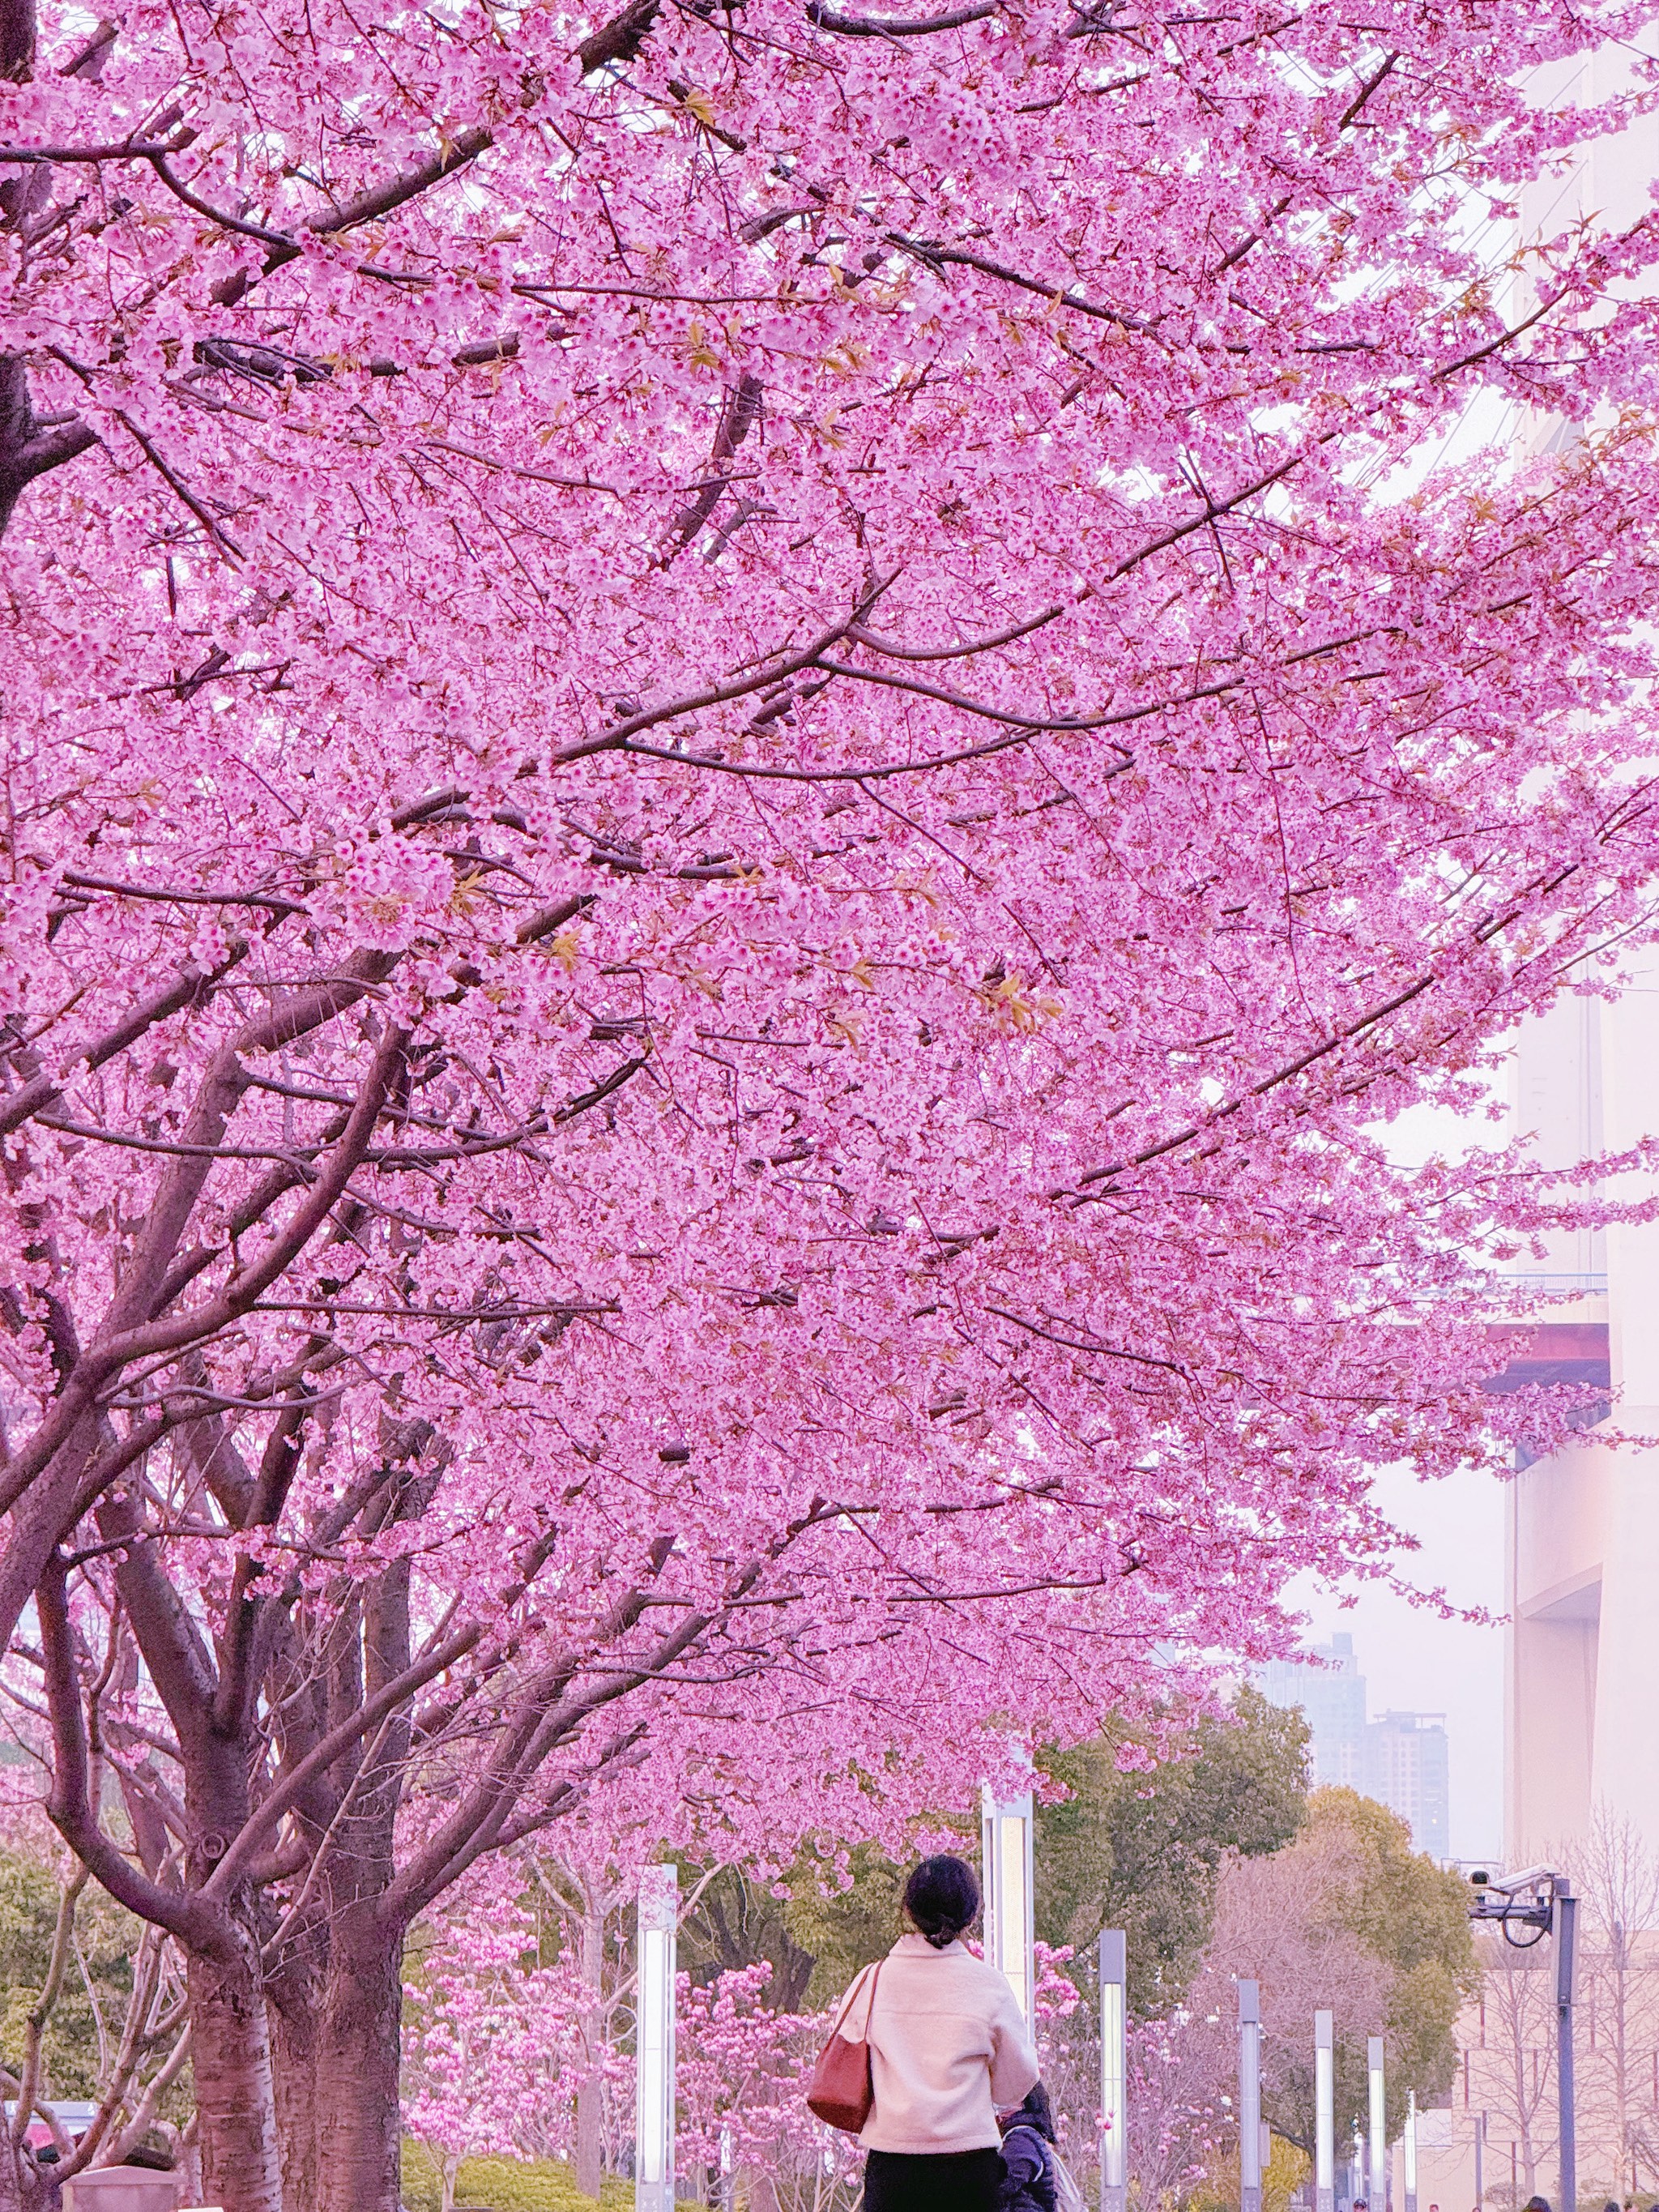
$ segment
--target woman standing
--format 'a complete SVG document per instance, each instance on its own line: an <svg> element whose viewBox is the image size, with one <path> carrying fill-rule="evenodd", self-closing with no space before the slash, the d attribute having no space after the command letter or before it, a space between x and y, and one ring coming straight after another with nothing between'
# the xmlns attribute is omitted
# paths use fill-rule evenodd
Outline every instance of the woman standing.
<svg viewBox="0 0 1659 2212"><path fill-rule="evenodd" d="M980 1887L972 1869L960 1858L943 1854L925 1860L913 1871L903 1895L908 1927L878 1966L864 1970L865 1993L851 2007L856 2019L873 1979L868 2034L874 2102L860 2138L866 2152L865 2212L996 2212L1004 2176L998 2113L1018 2106L1038 2080L1039 2063L1006 1977L968 1951L960 1939L980 1911Z"/></svg>

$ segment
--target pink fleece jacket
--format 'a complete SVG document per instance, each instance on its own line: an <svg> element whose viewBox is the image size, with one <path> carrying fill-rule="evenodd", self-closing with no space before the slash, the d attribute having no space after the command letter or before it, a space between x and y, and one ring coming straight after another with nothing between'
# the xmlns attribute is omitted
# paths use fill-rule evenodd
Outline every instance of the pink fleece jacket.
<svg viewBox="0 0 1659 2212"><path fill-rule="evenodd" d="M880 1966L869 2029L874 2105L860 2139L866 2148L909 2154L945 2154L996 2147L1000 2140L996 2114L1018 2105L1039 2077L1039 2063L1007 1978L955 1942L941 1951L916 1933L901 1936ZM864 1969L850 1992L842 2033L856 2039L869 2014L872 1967Z"/></svg>

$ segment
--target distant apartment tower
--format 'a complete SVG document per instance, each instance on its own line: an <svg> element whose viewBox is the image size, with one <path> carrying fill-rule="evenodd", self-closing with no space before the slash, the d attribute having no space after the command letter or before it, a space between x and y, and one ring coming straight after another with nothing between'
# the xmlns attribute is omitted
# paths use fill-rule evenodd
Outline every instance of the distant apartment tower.
<svg viewBox="0 0 1659 2212"><path fill-rule="evenodd" d="M1386 1804L1408 1823L1415 1848L1442 1860L1449 1856L1449 1750L1443 1715L1389 1711L1374 1721L1367 1718L1366 1679L1359 1673L1350 1633L1336 1632L1328 1645L1315 1646L1309 1656L1324 1665L1274 1660L1257 1671L1256 1682L1265 1696L1277 1706L1302 1708L1310 1730L1310 1778L1317 1787L1346 1786Z"/></svg>
<svg viewBox="0 0 1659 2212"><path fill-rule="evenodd" d="M1310 1776L1315 1786L1363 1789L1367 1714L1365 1679L1358 1672L1351 1634L1337 1632L1329 1645L1314 1647L1310 1656L1327 1663L1320 1668L1293 1660L1274 1660L1258 1671L1257 1686L1272 1704L1285 1708L1300 1707L1310 1727Z"/></svg>
<svg viewBox="0 0 1659 2212"><path fill-rule="evenodd" d="M1409 1823L1415 1848L1443 1861L1449 1857L1449 1804L1448 1738L1443 1715L1389 1711L1367 1725L1364 1793L1388 1805Z"/></svg>

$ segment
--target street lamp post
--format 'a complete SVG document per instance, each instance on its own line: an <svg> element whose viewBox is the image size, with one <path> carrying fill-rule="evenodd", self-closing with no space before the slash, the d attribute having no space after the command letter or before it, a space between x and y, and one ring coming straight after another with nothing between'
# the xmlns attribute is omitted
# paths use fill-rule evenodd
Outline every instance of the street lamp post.
<svg viewBox="0 0 1659 2212"><path fill-rule="evenodd" d="M1241 1979L1238 1984L1239 2022L1239 2118L1241 2212L1261 2212L1261 2038L1259 1984L1254 1979Z"/></svg>
<svg viewBox="0 0 1659 2212"><path fill-rule="evenodd" d="M982 1813L982 1855L986 1948L989 1960L1007 1978L1026 2023L1031 2022L1034 2005L1033 1851L1033 1796L1030 1791L1006 1802L994 1799L988 1789L984 1794Z"/></svg>
<svg viewBox="0 0 1659 2212"><path fill-rule="evenodd" d="M1386 2129L1383 2039L1379 2037L1368 2038L1368 2106L1370 2166L1368 2179L1368 2196L1371 2212L1387 2212L1387 2140Z"/></svg>
<svg viewBox="0 0 1659 2212"><path fill-rule="evenodd" d="M1316 2096L1315 2212L1335 2212L1334 2144L1334 2015L1330 2010L1316 2010L1315 2016L1315 2067Z"/></svg>
<svg viewBox="0 0 1659 2212"><path fill-rule="evenodd" d="M1408 2090L1402 2148L1404 2212L1417 2212L1418 2166L1417 2114L1414 2090Z"/></svg>
<svg viewBox="0 0 1659 2212"><path fill-rule="evenodd" d="M1103 1930L1099 1939L1099 1971L1102 2052L1101 2108L1103 2129L1101 2165L1101 2212L1127 2212L1127 1946L1125 1930Z"/></svg>
<svg viewBox="0 0 1659 2212"><path fill-rule="evenodd" d="M639 1894L636 2009L635 2212L675 2212L676 2021L675 1999L678 1907L678 1869L670 1865L649 1867L642 1873Z"/></svg>
<svg viewBox="0 0 1659 2212"><path fill-rule="evenodd" d="M1556 1996L1558 2033L1558 2085L1559 2105L1559 2185L1561 2212L1577 2212L1576 2153L1576 2089L1574 2069L1573 1999L1577 1900L1569 1880L1558 1876L1553 1884L1554 1933L1556 1947Z"/></svg>
<svg viewBox="0 0 1659 2212"><path fill-rule="evenodd" d="M1484 2160L1486 2114L1484 2110L1476 2116L1474 2141L1475 2212L1484 2212Z"/></svg>

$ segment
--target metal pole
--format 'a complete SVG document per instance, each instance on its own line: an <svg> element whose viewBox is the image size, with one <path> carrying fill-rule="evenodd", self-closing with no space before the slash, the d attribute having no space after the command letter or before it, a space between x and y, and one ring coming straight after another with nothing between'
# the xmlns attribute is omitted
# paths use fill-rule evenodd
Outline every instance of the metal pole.
<svg viewBox="0 0 1659 2212"><path fill-rule="evenodd" d="M675 1999L678 1905L678 1871L672 1865L648 1867L641 1875L638 1908L638 1953L636 1999L635 2212L675 2212L675 2106L676 2101Z"/></svg>
<svg viewBox="0 0 1659 2212"><path fill-rule="evenodd" d="M1577 1902L1570 1881L1559 1876L1554 1882L1554 1929L1556 1942L1556 1996L1558 2029L1558 2083L1559 2106L1559 2212L1577 2212L1576 2113L1572 2008Z"/></svg>
<svg viewBox="0 0 1659 2212"><path fill-rule="evenodd" d="M1417 2116L1414 2090L1408 2090L1402 2153L1404 2212L1417 2212Z"/></svg>
<svg viewBox="0 0 1659 2212"><path fill-rule="evenodd" d="M982 1812L982 1861L987 1957L1008 1979L1025 2021L1030 2021L1034 2007L1033 1846L1033 1796L1029 1792L1011 1800L998 1802L984 1792Z"/></svg>
<svg viewBox="0 0 1659 2212"><path fill-rule="evenodd" d="M1316 2010L1315 2016L1316 2139L1315 2171L1315 2212L1335 2212L1334 2142L1334 2016L1330 2010Z"/></svg>
<svg viewBox="0 0 1659 2212"><path fill-rule="evenodd" d="M1384 2079L1384 2048L1382 2038L1374 2037L1368 2039L1370 2172L1368 2180L1368 2194L1371 2212L1386 2212L1387 2197L1386 2159L1387 2148Z"/></svg>
<svg viewBox="0 0 1659 2212"><path fill-rule="evenodd" d="M1239 2020L1239 2098L1238 2112L1241 2189L1241 2212L1261 2212L1261 2148L1260 2062L1261 2039L1259 1984L1254 1979L1241 1979L1238 1984Z"/></svg>
<svg viewBox="0 0 1659 2212"><path fill-rule="evenodd" d="M1101 2212L1127 2212L1127 1942L1124 1930L1103 1930L1099 1939L1099 1968L1102 2051L1101 2107L1103 2128L1101 2163Z"/></svg>
<svg viewBox="0 0 1659 2212"><path fill-rule="evenodd" d="M1486 2114L1483 2110L1476 2118L1474 2136L1474 2162L1475 2212L1484 2212L1484 2159Z"/></svg>

